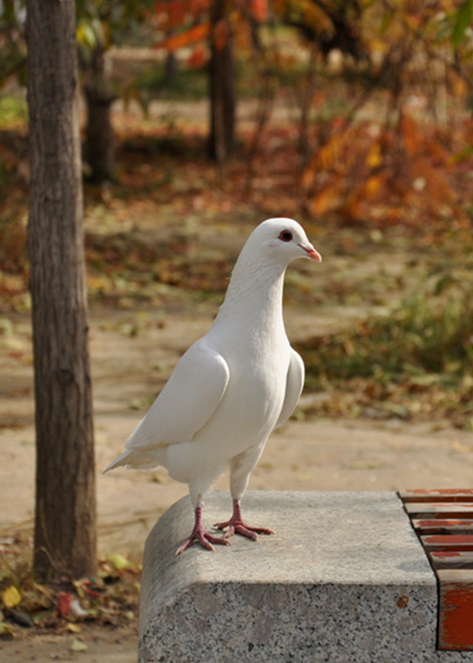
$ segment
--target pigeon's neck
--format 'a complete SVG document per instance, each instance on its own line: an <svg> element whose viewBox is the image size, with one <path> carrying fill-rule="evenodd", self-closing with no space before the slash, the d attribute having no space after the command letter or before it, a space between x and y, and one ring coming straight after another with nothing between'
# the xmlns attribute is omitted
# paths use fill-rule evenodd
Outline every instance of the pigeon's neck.
<svg viewBox="0 0 473 663"><path fill-rule="evenodd" d="M235 266L224 302L221 307L215 323L216 325L228 323L237 328L241 327L257 329L263 334L265 330L269 331L278 332L283 329L282 302L284 279L287 264L280 264L273 262L256 262L245 260L239 260Z"/></svg>

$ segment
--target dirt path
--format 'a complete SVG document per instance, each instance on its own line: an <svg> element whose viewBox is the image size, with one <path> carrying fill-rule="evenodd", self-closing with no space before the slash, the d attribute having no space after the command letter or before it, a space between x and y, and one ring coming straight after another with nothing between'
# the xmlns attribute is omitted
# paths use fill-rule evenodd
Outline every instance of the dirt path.
<svg viewBox="0 0 473 663"><path fill-rule="evenodd" d="M127 628L114 629L103 627L87 627L77 636L72 634L64 635L34 635L27 631L21 640L13 641L0 641L0 660L4 663L28 663L32 661L39 663L49 663L53 661L61 661L65 663L74 663L78 661L85 663L136 663L137 639L136 630ZM86 647L81 651L74 651L73 646L76 641L82 642Z"/></svg>

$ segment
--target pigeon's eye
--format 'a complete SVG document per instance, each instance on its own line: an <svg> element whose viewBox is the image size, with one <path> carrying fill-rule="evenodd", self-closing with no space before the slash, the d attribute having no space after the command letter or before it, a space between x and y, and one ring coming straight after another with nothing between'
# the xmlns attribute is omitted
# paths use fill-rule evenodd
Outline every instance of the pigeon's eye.
<svg viewBox="0 0 473 663"><path fill-rule="evenodd" d="M293 235L291 231L289 230L284 230L280 233L279 238L279 239L285 242L288 242L292 240L293 239Z"/></svg>

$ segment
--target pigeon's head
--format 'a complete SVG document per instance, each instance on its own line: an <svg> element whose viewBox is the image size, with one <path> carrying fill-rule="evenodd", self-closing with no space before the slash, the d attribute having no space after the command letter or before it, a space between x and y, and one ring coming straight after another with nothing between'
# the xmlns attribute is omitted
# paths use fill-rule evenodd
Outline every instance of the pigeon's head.
<svg viewBox="0 0 473 663"><path fill-rule="evenodd" d="M265 221L258 226L252 233L251 239L268 249L272 256L277 260L282 260L287 264L291 261L298 258L307 258L321 262L322 258L309 241L303 229L299 223L292 219L286 218L273 218Z"/></svg>

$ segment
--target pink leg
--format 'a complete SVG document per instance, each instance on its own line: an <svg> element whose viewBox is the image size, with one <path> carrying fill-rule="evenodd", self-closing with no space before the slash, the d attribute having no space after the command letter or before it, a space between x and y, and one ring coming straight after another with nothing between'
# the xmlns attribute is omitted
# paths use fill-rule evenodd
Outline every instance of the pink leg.
<svg viewBox="0 0 473 663"><path fill-rule="evenodd" d="M215 527L222 530L227 527L229 528L224 537L226 539L236 533L247 537L253 540L257 540L257 534L274 534L275 532L269 528L253 527L245 524L242 519L241 512L241 507L238 500L234 500L233 505L233 514L230 520L225 522L215 524Z"/></svg>
<svg viewBox="0 0 473 663"><path fill-rule="evenodd" d="M197 506L195 510L195 523L191 534L178 549L175 554L179 555L192 545L194 541L198 542L205 548L209 550L215 550L211 543L227 545L230 543L225 538L219 537L214 537L205 530L202 523L202 506Z"/></svg>

